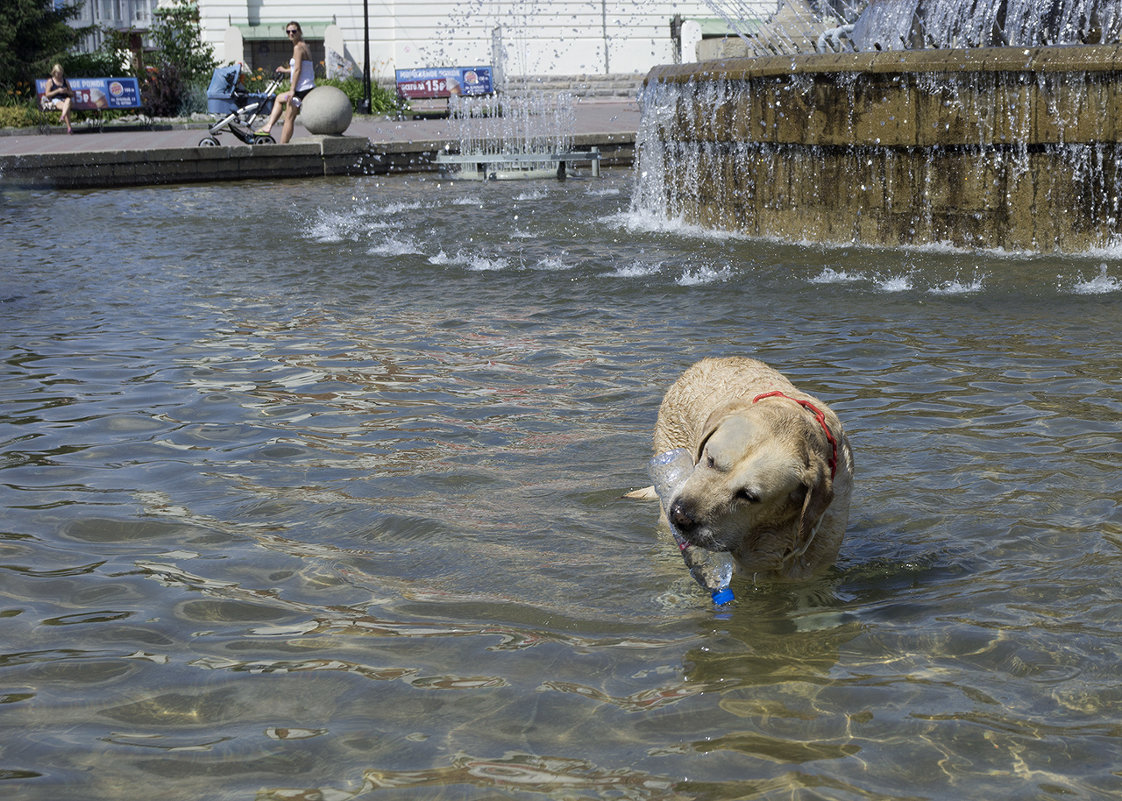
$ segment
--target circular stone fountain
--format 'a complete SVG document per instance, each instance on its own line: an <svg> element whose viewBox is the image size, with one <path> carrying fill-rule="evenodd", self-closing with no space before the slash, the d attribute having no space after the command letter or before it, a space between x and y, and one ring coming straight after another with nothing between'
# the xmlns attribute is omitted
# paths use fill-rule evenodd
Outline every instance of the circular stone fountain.
<svg viewBox="0 0 1122 801"><path fill-rule="evenodd" d="M927 19L953 1L870 4L865 11L881 15L875 20L858 20L852 31L882 48L872 52L803 53L656 67L647 76L638 142L640 183L636 203L647 211L705 226L782 239L898 245L949 243L957 246L1042 251L1077 251L1110 245L1121 237L1122 176L1122 46L1111 44L1067 46L1075 41L1103 41L1120 20L1096 28L1067 26L1043 17L1036 25L1004 16L1001 41L1054 42L1065 46L970 47L918 49L900 33ZM907 6L907 18L883 13L891 6ZM898 28L892 37L883 30L886 19Z"/></svg>

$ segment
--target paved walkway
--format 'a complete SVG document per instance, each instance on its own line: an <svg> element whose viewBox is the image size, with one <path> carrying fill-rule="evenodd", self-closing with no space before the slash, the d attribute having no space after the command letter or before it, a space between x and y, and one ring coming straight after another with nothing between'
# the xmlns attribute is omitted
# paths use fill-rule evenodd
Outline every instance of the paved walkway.
<svg viewBox="0 0 1122 801"><path fill-rule="evenodd" d="M206 134L205 127L180 125L164 130L115 130L109 125L102 131L84 130L69 136L56 128L45 134L39 132L6 136L0 136L0 155L18 155L110 151L139 151L166 148L194 147ZM455 122L444 119L396 120L373 117L355 117L345 134L349 137L364 137L374 143L446 141L458 139ZM640 116L638 102L629 100L613 99L609 100L583 99L574 105L575 123L573 134L634 134L638 129ZM241 142L230 133L218 137L223 146L241 146ZM298 123L293 142L308 133ZM274 135L279 137L281 126L274 128Z"/></svg>

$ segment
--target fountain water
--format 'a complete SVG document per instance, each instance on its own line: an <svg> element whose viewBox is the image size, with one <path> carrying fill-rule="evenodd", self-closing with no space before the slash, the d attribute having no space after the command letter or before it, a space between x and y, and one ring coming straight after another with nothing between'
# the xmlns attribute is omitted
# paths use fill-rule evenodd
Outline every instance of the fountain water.
<svg viewBox="0 0 1122 801"><path fill-rule="evenodd" d="M566 177L574 161L590 161L594 177L599 175L599 153L595 150L578 152L574 150L573 133L575 123L573 94L566 92L523 91L502 93L500 98L461 96L451 98L450 112L457 125L459 153L440 153L436 160L450 177L481 180L515 178Z"/></svg>
<svg viewBox="0 0 1122 801"><path fill-rule="evenodd" d="M1119 3L1073 0L1042 5L1011 0L998 5L997 14L970 15L971 2L897 2L869 3L852 24L850 43L890 41L905 17L929 49L782 55L656 68L647 77L639 142L639 189L633 202L641 209L711 227L784 238L897 245L947 242L957 246L1069 252L1110 245L1119 238L1119 199L1122 195L1122 127L1118 124L1122 87L1115 64L1122 51L1118 45L1026 46L1038 42L1102 41L1117 38ZM941 45L976 40L984 29L1019 47L947 49Z"/></svg>
<svg viewBox="0 0 1122 801"><path fill-rule="evenodd" d="M749 53L756 56L816 52L828 49L862 51L941 48L1099 44L1118 41L1122 31L1122 5L1116 0L1001 0L987 4L964 0L831 0L822 3L809 0L782 0L778 3L761 0L706 0L708 4L746 44Z"/></svg>
<svg viewBox="0 0 1122 801"><path fill-rule="evenodd" d="M881 49L954 48L998 46L1078 45L1117 42L1122 31L1122 8L1116 0L1058 0L1051 2L1036 0L1009 0L993 3L969 3L958 0L878 0L869 4L856 22L853 33L854 46L861 50Z"/></svg>

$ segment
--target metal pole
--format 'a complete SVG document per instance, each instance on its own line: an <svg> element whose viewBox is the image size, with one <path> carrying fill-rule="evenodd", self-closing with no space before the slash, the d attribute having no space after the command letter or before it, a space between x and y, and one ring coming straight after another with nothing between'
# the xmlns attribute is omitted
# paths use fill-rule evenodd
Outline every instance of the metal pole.
<svg viewBox="0 0 1122 801"><path fill-rule="evenodd" d="M492 32L492 76L493 80L492 89L497 94L502 94L505 90L505 52L502 41L502 25L495 27Z"/></svg>
<svg viewBox="0 0 1122 801"><path fill-rule="evenodd" d="M604 44L604 71L605 75L609 75L610 71L609 48L610 44L607 29L607 0L602 0L601 4L602 8L602 33Z"/></svg>
<svg viewBox="0 0 1122 801"><path fill-rule="evenodd" d="M363 78L363 87L364 95L359 109L360 113L367 114L371 114L371 100L370 61L370 46L368 0L363 0L364 18L364 55Z"/></svg>

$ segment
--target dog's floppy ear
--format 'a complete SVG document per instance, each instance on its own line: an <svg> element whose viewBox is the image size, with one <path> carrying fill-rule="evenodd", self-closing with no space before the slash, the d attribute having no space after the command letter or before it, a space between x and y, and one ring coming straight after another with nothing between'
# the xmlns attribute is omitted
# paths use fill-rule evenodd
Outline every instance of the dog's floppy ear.
<svg viewBox="0 0 1122 801"><path fill-rule="evenodd" d="M722 412L713 412L706 421L703 427L702 433L693 456L694 463L698 464L708 441L715 432L726 415Z"/></svg>
<svg viewBox="0 0 1122 801"><path fill-rule="evenodd" d="M791 555L802 555L812 546L819 521L833 499L833 482L828 464L819 455L811 454L810 463L804 475L803 484L806 494L803 502L798 525L798 539Z"/></svg>
<svg viewBox="0 0 1122 801"><path fill-rule="evenodd" d="M696 450L693 456L696 465L699 461L708 441L727 418L743 407L743 401L735 400L717 407L706 420L703 426Z"/></svg>

